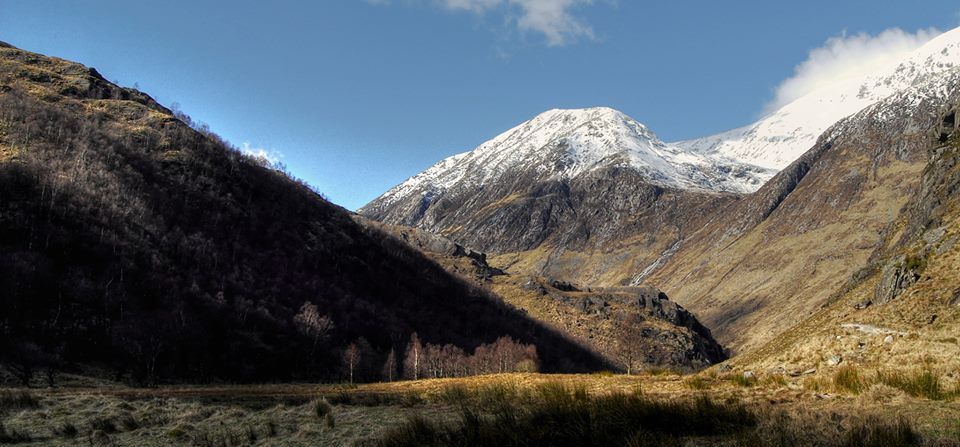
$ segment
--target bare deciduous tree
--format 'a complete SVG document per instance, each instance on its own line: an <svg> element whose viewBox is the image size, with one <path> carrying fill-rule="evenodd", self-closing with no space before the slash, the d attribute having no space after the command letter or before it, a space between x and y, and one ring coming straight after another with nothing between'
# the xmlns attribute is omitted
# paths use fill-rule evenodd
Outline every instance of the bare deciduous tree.
<svg viewBox="0 0 960 447"><path fill-rule="evenodd" d="M361 358L360 350L355 342L348 345L343 354L344 363L348 370L349 376L349 383L354 383L354 371Z"/></svg>
<svg viewBox="0 0 960 447"><path fill-rule="evenodd" d="M404 361L404 366L403 370L405 377L415 380L419 379L421 375L421 369L423 365L423 359L424 349L417 334L413 333L410 338L405 354Z"/></svg>
<svg viewBox="0 0 960 447"><path fill-rule="evenodd" d="M334 327L334 323L328 316L320 314L317 306L310 302L304 302L299 311L293 318L294 323L300 332L312 338L313 342L311 353L315 350L318 341L325 337Z"/></svg>
<svg viewBox="0 0 960 447"><path fill-rule="evenodd" d="M395 350L391 348L386 358L386 360L383 366L382 374L382 378L387 381L391 382L395 380L397 373L397 362Z"/></svg>

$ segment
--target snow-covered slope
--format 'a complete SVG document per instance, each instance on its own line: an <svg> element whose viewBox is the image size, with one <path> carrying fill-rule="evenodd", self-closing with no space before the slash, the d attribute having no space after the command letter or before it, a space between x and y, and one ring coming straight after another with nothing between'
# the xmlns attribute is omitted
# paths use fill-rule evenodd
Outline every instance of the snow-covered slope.
<svg viewBox="0 0 960 447"><path fill-rule="evenodd" d="M682 189L705 189L722 191L743 192L755 189L772 173L756 167L742 165L714 155L703 155L665 144L645 126L619 111L603 107L586 109L550 110L505 132L471 151L449 157L387 192L379 200L383 206L412 193L419 193L428 197L452 188L472 188L503 181L505 177L521 172L543 179L570 179L596 168L614 166L631 167L643 173L650 182L661 186Z"/></svg>
<svg viewBox="0 0 960 447"><path fill-rule="evenodd" d="M670 144L683 150L709 157L720 156L774 170L782 169L812 147L819 135L837 121L893 94L913 86L930 75L944 72L955 66L960 66L960 27L933 39L900 61L868 76L849 79L841 79L827 87L816 90L800 98L753 124L716 135Z"/></svg>
<svg viewBox="0 0 960 447"><path fill-rule="evenodd" d="M960 27L933 39L901 60L865 77L843 79L805 95L753 124L712 136L665 144L647 127L618 111L602 107L584 109L547 111L468 152L449 157L392 189L366 207L385 208L400 200L416 197L427 206L437 197L452 190L465 191L495 184L510 183L519 176L529 180L571 179L596 169L617 166L634 168L651 184L678 189L694 189L746 193L755 191L780 170L809 150L824 131L836 122L894 94L960 65Z"/></svg>

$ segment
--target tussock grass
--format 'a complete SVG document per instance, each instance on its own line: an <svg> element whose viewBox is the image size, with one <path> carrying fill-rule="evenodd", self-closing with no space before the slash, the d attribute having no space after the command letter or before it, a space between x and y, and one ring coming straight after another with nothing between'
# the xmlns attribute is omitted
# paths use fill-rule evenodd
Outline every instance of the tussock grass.
<svg viewBox="0 0 960 447"><path fill-rule="evenodd" d="M832 379L833 388L839 392L848 392L854 394L860 394L875 384L879 384L902 391L911 396L931 400L946 400L956 396L956 392L946 390L941 381L940 377L929 369L924 369L910 372L902 371L878 371L875 375L869 376L854 366L848 365L838 369Z"/></svg>
<svg viewBox="0 0 960 447"><path fill-rule="evenodd" d="M659 376L676 375L680 375L681 373L675 370L669 368L659 367L652 367L643 371L645 374L651 376Z"/></svg>
<svg viewBox="0 0 960 447"><path fill-rule="evenodd" d="M333 411L332 406L328 403L326 399L319 399L311 403L314 413L318 419L323 419Z"/></svg>
<svg viewBox="0 0 960 447"><path fill-rule="evenodd" d="M757 385L758 381L755 376L748 376L741 374L733 374L727 377L733 384L742 387L753 387Z"/></svg>
<svg viewBox="0 0 960 447"><path fill-rule="evenodd" d="M439 400L446 403L455 404L459 403L468 398L468 390L462 385L452 385L442 388L436 397Z"/></svg>
<svg viewBox="0 0 960 447"><path fill-rule="evenodd" d="M335 419L332 413L329 413L324 416L324 425L326 428L331 430L335 428Z"/></svg>
<svg viewBox="0 0 960 447"><path fill-rule="evenodd" d="M333 405L348 405L374 407L375 406L390 406L394 405L405 406L411 406L423 403L423 397L412 393L385 393L363 392L352 392L346 391L330 395L324 398L327 402Z"/></svg>
<svg viewBox="0 0 960 447"><path fill-rule="evenodd" d="M665 440L686 437L729 435L741 433L755 426L757 422L755 415L739 404L717 403L705 397L689 401L660 401L648 399L638 392L590 396L583 387L571 387L550 383L539 386L532 395L522 395L510 405L502 405L490 413L484 413L477 406L463 406L458 422L451 424L443 424L416 417L388 432L372 445L388 447L457 445L462 446L526 446L530 445L575 446L644 445L652 439Z"/></svg>
<svg viewBox="0 0 960 447"><path fill-rule="evenodd" d="M945 391L940 381L939 377L929 370L923 370L918 372L908 373L900 371L894 372L878 372L875 380L879 383L901 390L912 396L933 400L943 400L952 397L953 393Z"/></svg>
<svg viewBox="0 0 960 447"><path fill-rule="evenodd" d="M0 424L0 444L14 444L30 442L31 438L28 434L17 430L8 429L1 421Z"/></svg>
<svg viewBox="0 0 960 447"><path fill-rule="evenodd" d="M684 380L684 385L688 388L695 390L705 390L709 389L713 386L713 382L702 377L698 375L694 375Z"/></svg>
<svg viewBox="0 0 960 447"><path fill-rule="evenodd" d="M73 423L69 422L65 422L54 429L54 434L58 436L66 438L71 439L75 438L79 433L79 429Z"/></svg>
<svg viewBox="0 0 960 447"><path fill-rule="evenodd" d="M760 382L762 386L774 388L780 388L785 387L789 384L786 379L783 375L777 374L771 374L763 377Z"/></svg>
<svg viewBox="0 0 960 447"><path fill-rule="evenodd" d="M40 406L40 402L38 398L29 392L20 390L4 390L0 392L0 413L11 410L17 410L31 408L37 408Z"/></svg>
<svg viewBox="0 0 960 447"><path fill-rule="evenodd" d="M860 372L859 369L851 365L840 366L833 376L833 385L836 390L849 392L855 394L861 393L867 387L867 382Z"/></svg>
<svg viewBox="0 0 960 447"><path fill-rule="evenodd" d="M105 417L95 417L89 421L91 431L100 431L104 433L109 434L115 433L119 431L113 420L109 418Z"/></svg>
<svg viewBox="0 0 960 447"><path fill-rule="evenodd" d="M915 446L921 444L921 439L906 420L900 419L896 422L891 424L875 420L864 423L855 427L847 433L841 445L843 447L886 447Z"/></svg>

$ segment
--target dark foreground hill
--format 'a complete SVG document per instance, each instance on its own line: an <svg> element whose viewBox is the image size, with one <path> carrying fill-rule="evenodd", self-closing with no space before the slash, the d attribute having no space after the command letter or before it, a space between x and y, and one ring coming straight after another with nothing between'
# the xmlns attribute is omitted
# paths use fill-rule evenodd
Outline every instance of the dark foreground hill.
<svg viewBox="0 0 960 447"><path fill-rule="evenodd" d="M415 250L377 230L361 227L343 210L288 176L236 151L212 133L161 106L145 94L109 83L93 69L16 49L0 44L0 344L1 361L8 369L22 373L93 367L136 382L192 380L254 381L339 376L342 347L362 337L371 345L364 354L367 373L378 372L389 349L401 351L414 331L426 342L455 345L467 351L505 335L537 347L542 368L549 371L599 368L604 365L584 349L522 315L487 292L449 274Z"/></svg>

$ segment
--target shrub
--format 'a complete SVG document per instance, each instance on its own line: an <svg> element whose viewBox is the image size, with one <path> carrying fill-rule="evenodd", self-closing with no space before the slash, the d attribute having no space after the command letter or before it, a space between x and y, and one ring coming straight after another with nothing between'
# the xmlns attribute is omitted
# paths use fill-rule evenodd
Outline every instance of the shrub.
<svg viewBox="0 0 960 447"><path fill-rule="evenodd" d="M839 391L846 391L855 394L862 392L865 387L865 383L864 379L857 368L851 365L847 365L839 368L833 376L833 384L835 389Z"/></svg>

